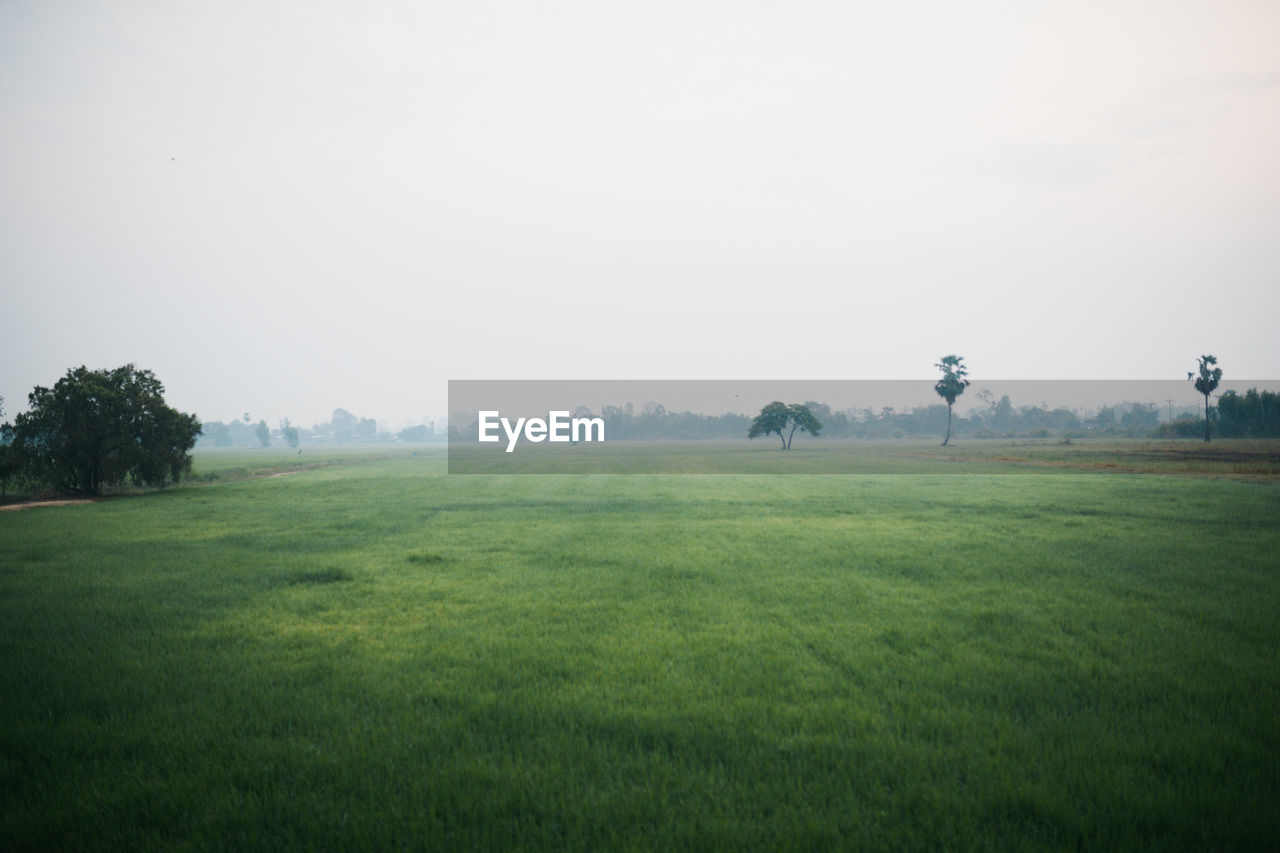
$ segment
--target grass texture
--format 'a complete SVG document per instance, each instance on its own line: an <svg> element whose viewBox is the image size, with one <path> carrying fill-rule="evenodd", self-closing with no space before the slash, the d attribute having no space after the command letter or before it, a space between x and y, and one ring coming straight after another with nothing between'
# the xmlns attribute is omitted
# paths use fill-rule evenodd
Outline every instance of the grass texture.
<svg viewBox="0 0 1280 853"><path fill-rule="evenodd" d="M446 476L441 452L424 453L86 504L0 513L0 840L7 849L935 849L1258 849L1280 838L1280 488L1271 483L1109 473L940 476Z"/></svg>

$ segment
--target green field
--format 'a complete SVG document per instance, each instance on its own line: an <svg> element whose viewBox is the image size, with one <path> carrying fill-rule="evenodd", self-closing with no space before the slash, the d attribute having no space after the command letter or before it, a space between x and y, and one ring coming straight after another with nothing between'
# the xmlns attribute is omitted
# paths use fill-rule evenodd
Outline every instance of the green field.
<svg viewBox="0 0 1280 853"><path fill-rule="evenodd" d="M447 475L439 448L383 454L200 454L195 474L212 483L79 505L0 511L0 844L9 849L921 849L1257 849L1275 846L1280 827L1280 486L1270 472L1275 446L1214 444L1243 455L1196 461L1200 445L1049 447L899 445L896 458L951 453L964 475ZM802 468L814 457L759 449Z"/></svg>

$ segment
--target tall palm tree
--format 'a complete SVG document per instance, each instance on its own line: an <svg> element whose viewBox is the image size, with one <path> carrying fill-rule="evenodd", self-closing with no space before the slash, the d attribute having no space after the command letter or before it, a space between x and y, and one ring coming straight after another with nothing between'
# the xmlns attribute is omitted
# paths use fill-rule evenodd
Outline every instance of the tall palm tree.
<svg viewBox="0 0 1280 853"><path fill-rule="evenodd" d="M1221 369L1215 366L1211 371L1210 366L1218 364L1214 355L1202 355L1199 360L1199 374L1195 381L1194 386L1205 398L1205 429L1204 442L1210 442L1209 405L1209 396L1218 386L1223 373ZM1188 379L1192 378L1195 374L1189 374Z"/></svg>
<svg viewBox="0 0 1280 853"><path fill-rule="evenodd" d="M934 386L936 392L947 401L948 409L948 417L947 430L942 446L947 446L951 435L952 419L952 409L955 401L970 383L966 378L968 369L964 367L962 357L952 354L944 357L935 366L942 370L943 376Z"/></svg>

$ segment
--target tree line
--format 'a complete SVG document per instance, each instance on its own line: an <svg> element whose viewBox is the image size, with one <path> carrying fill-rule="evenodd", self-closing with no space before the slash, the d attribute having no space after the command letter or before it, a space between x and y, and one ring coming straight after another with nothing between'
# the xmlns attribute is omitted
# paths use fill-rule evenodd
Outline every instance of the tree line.
<svg viewBox="0 0 1280 853"><path fill-rule="evenodd" d="M1007 395L994 404L988 392L984 398L989 408L970 413L970 418L955 421L954 404L971 383L962 357L951 353L934 365L943 373L933 389L946 403L899 414L887 406L878 417L868 409L859 422L816 402L788 405L776 400L764 407L748 429L748 439L781 431L788 426L816 436L829 424L828 434L862 437L885 437L887 427L894 437L941 431L945 411L945 433L941 446L948 446L954 430L967 426L974 437L1048 437L1053 431L1068 437L1116 434L1121 428L1129 435L1143 434L1186 438L1202 430L1204 442L1209 442L1214 424L1219 434L1230 437L1280 437L1280 394L1250 388L1243 396L1231 389L1222 395L1216 408L1209 401L1224 375L1214 355L1201 355L1196 370L1187 372L1187 379L1204 398L1204 417L1200 420L1182 420L1160 425L1157 407L1131 402L1119 407L1104 407L1088 422L1069 410L1025 407L1015 412ZM784 436L781 449L791 448L790 436Z"/></svg>
<svg viewBox="0 0 1280 853"><path fill-rule="evenodd" d="M1205 428L1211 426L1213 434L1229 438L1280 438L1280 393L1250 388L1243 395L1234 390L1225 391L1218 399L1217 404L1209 407L1209 419L1182 419L1161 425L1158 434L1163 437L1199 437Z"/></svg>
<svg viewBox="0 0 1280 853"><path fill-rule="evenodd" d="M357 444L384 443L396 441L418 443L446 440L445 434L426 424L407 427L394 433L378 430L376 419L359 417L342 408L334 409L330 421L314 424L309 428L295 425L287 418L280 420L278 428L272 428L263 419L254 425L248 411L240 418L228 422L214 421L205 422L198 445L220 447L269 447L275 442L282 442L295 449L304 444Z"/></svg>
<svg viewBox="0 0 1280 853"><path fill-rule="evenodd" d="M1103 407L1087 416L1068 409L1033 405L1016 406L1007 395L984 401L965 415L953 414L952 437L976 438L1119 437L1155 436L1160 425L1157 405L1127 402ZM640 407L632 403L606 405L598 410L580 406L572 412L574 417L602 417L609 440L732 440L749 436L757 417L736 413L712 415L684 410L668 410L661 404L649 402ZM902 409L891 407L836 410L823 401L808 400L790 405L777 400L765 407L806 408L819 425L820 433L797 429L792 438L803 435L842 439L888 439L945 435L949 415L945 403ZM449 427L453 441L476 440L475 423L456 414ZM769 437L781 447L785 437L765 422L755 437ZM1196 429L1202 431L1198 421L1191 421ZM1214 407L1215 431L1219 421ZM790 433L790 422L783 427Z"/></svg>
<svg viewBox="0 0 1280 853"><path fill-rule="evenodd" d="M111 370L71 369L50 388L36 386L28 397L28 410L0 426L0 499L6 495L12 482L74 494L98 495L104 488L130 482L138 486L163 487L190 472L191 450L202 436L217 446L270 445L274 435L294 448L304 439L342 443L389 440L428 441L446 438L428 425L407 428L394 436L377 431L376 422L336 408L330 421L305 430L284 418L274 432L263 419L252 425L248 412L237 421L201 423L196 415L179 412L163 402L164 387L152 372L130 364ZM1228 389L1213 406L1210 400L1224 374L1213 355L1204 355L1186 377L1205 398L1204 417L1159 424L1157 407L1134 402L1103 408L1089 419L1062 408L1027 406L1015 409L1007 394L996 402L988 392L977 394L986 405L957 418L953 406L971 384L963 358L952 353L934 365L943 373L933 389L945 403L898 412L891 408L835 411L820 401L768 403L755 418L736 413L717 415L668 411L659 403L646 403L638 412L631 403L605 406L600 414L610 439L705 439L777 436L782 449L789 449L797 433L852 438L879 438L942 433L944 447L956 434L974 437L1017 437L1143 435L1168 437L1219 436L1250 438L1280 438L1280 394L1254 388L1242 394ZM475 429L451 424L448 437L462 437ZM597 416L580 406L574 416Z"/></svg>
<svg viewBox="0 0 1280 853"><path fill-rule="evenodd" d="M576 417L602 417L609 440L658 440L733 439L777 436L781 450L789 448L797 434L837 438L880 439L941 435L945 445L955 436L978 438L1197 437L1205 432L1205 420L1187 419L1161 424L1157 405L1130 401L1104 406L1086 415L1065 408L1042 405L1015 406L1007 394L997 399L985 388L976 393L979 404L963 416L955 414L954 407L972 384L961 356L945 355L936 365L943 374L933 388L943 402L900 411L892 407L834 410L823 401L769 402L754 418L738 413L710 415L688 411L668 411L662 403L648 402L638 408L632 403L606 405L598 411L580 405L572 414ZM1212 430L1227 437L1280 437L1280 394L1252 389L1243 395L1228 390L1208 410ZM1198 392L1213 394L1222 375L1213 356L1202 356L1199 371L1188 373ZM476 426L460 414L453 417L448 430L452 440L476 440Z"/></svg>

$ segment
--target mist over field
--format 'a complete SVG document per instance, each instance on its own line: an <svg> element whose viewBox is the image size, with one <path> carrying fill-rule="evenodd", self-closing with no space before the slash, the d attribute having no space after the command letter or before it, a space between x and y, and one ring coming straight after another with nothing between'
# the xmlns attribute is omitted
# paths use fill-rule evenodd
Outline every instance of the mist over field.
<svg viewBox="0 0 1280 853"><path fill-rule="evenodd" d="M1276 376L1280 206L1280 59L1280 9L1257 1L1016 6L993 2L900 4L649 3L625 10L592 3L314 3L69 6L18 0L0 8L0 104L7 130L0 144L0 271L5 307L0 347L0 391L11 414L70 367L136 364L156 372L174 405L205 420L322 423L339 407L395 429L445 417L447 379L925 379L942 353L964 353L977 379L1179 379L1201 352L1217 353L1231 378Z"/></svg>
<svg viewBox="0 0 1280 853"><path fill-rule="evenodd" d="M1280 838L1280 335L1280 5L1269 0L899 2L376 0L58 3L5 0L0 7L0 848L71 850L1262 850Z"/></svg>

